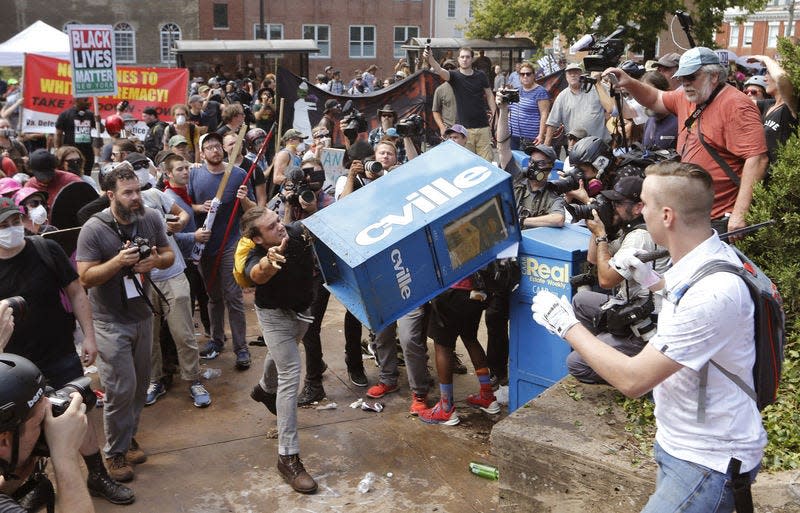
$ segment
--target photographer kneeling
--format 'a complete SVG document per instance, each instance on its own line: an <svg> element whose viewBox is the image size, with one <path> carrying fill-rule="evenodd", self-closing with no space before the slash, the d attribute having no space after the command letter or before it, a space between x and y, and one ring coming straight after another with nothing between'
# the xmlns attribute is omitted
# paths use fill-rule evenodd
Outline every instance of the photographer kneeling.
<svg viewBox="0 0 800 513"><path fill-rule="evenodd" d="M655 317L660 309L660 296L653 295L648 289L651 283L639 283L630 276L626 279L618 270L617 261L639 250L649 252L658 249L646 228L642 215L643 204L640 198L643 180L636 175L620 178L612 190L604 190L600 194L612 202L614 214L614 226L619 228L613 241L609 240L607 228L602 221L597 209L592 210L593 219L587 219L587 226L592 233L588 251L588 261L596 265L599 285L605 289L616 289L615 295L610 295L581 289L573 298L573 305L577 319L603 342L629 356L637 355L655 333L656 326ZM582 383L606 383L583 359L578 353L573 351L567 358L568 371ZM661 275L667 268L667 257L654 261L654 269Z"/></svg>
<svg viewBox="0 0 800 513"><path fill-rule="evenodd" d="M0 424L0 466L2 470L0 481L0 511L11 513L24 513L30 510L29 496L28 478L41 471L39 464L40 457L33 454L43 430L57 482L56 506L58 511L73 513L92 512L94 509L84 480L80 462L79 449L87 429L86 408L79 393L73 393L69 405L61 415L54 417L51 404L45 396L45 379L37 367L27 359L13 354L1 354L0 359L0 402L3 414ZM38 502L37 507L44 505Z"/></svg>

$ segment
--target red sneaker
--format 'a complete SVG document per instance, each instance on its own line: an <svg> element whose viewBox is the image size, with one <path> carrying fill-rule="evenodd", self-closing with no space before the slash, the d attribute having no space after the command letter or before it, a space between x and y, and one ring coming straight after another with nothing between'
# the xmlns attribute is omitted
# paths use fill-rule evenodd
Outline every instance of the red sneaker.
<svg viewBox="0 0 800 513"><path fill-rule="evenodd" d="M377 384L369 388L366 393L368 397L376 399L380 398L389 393L395 392L399 388L397 384L392 385L388 385L382 382L378 382Z"/></svg>
<svg viewBox="0 0 800 513"><path fill-rule="evenodd" d="M476 408L478 408L487 413L492 414L496 414L500 412L501 408L494 394L486 395L479 393L477 394L472 394L467 397L467 403Z"/></svg>
<svg viewBox="0 0 800 513"><path fill-rule="evenodd" d="M441 400L432 408L424 410L418 414L420 420L426 423L433 424L442 424L450 426L457 425L460 421L458 415L456 414L454 404L449 411L443 409Z"/></svg>
<svg viewBox="0 0 800 513"><path fill-rule="evenodd" d="M411 415L418 415L425 410L428 409L427 400L427 395L419 395L415 393L412 393L412 400L411 405L409 410Z"/></svg>

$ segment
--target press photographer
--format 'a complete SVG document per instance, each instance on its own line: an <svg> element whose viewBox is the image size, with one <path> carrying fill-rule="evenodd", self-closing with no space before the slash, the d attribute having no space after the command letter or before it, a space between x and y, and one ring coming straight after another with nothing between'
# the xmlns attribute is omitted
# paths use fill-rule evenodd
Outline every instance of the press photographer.
<svg viewBox="0 0 800 513"><path fill-rule="evenodd" d="M422 135L424 128L424 123L420 115L412 115L398 121L397 113L391 105L387 104L377 111L379 126L370 131L368 137L369 144L375 149L378 143L385 138L391 138L397 149L397 162L402 164L418 155L412 138ZM409 151L407 157L406 147Z"/></svg>
<svg viewBox="0 0 800 513"><path fill-rule="evenodd" d="M60 415L54 416L53 408L45 393L45 379L40 370L27 359L13 354L0 354L0 400L3 416L0 426L0 466L2 470L0 481L0 511L11 513L24 513L37 510L54 500L58 511L74 513L93 512L94 508L84 483L78 450L87 432L86 406L80 393L72 393L69 404ZM44 465L42 459L34 454L34 450L41 437L43 431L57 484L57 494L53 492L52 485L43 473Z"/></svg>
<svg viewBox="0 0 800 513"><path fill-rule="evenodd" d="M581 289L573 298L573 305L577 319L603 342L629 356L637 355L656 331L656 317L660 308L660 297L651 293L648 288L653 283L643 283L630 277L626 279L618 270L622 268L618 261L637 250L652 251L658 249L647 230L642 215L643 204L640 198L643 180L640 176L628 176L618 180L613 189L601 191L600 196L611 202L613 209L612 225L602 222L597 209L591 211L592 217L586 223L592 234L589 244L588 261L596 265L599 287L615 291L612 295ZM606 383L585 361L578 352L573 351L567 358L568 372L584 383ZM652 263L655 272L662 274L667 268L667 258L661 258ZM615 237L613 242L608 239L613 230Z"/></svg>

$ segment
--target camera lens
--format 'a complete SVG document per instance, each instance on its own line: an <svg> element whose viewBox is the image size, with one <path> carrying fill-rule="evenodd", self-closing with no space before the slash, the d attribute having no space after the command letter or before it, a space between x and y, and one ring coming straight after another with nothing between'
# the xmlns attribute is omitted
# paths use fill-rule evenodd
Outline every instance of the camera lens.
<svg viewBox="0 0 800 513"><path fill-rule="evenodd" d="M15 322L20 322L24 320L27 314L27 304L25 299L21 296L15 296L4 299L12 310Z"/></svg>
<svg viewBox="0 0 800 513"><path fill-rule="evenodd" d="M382 163L375 161L371 160L367 160L363 162L365 171L374 174L380 173L383 169Z"/></svg>
<svg viewBox="0 0 800 513"><path fill-rule="evenodd" d="M307 189L302 191L299 195L302 200L307 203L312 203L316 198L316 197L313 191L309 189Z"/></svg>

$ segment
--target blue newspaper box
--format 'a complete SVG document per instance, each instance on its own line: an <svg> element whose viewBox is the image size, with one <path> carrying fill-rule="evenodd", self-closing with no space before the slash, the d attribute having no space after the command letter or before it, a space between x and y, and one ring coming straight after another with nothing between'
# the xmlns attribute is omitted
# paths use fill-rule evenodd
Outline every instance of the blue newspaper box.
<svg viewBox="0 0 800 513"><path fill-rule="evenodd" d="M589 232L586 228L575 225L567 225L563 228L536 228L523 231L518 258L521 268L520 285L511 296L509 359L509 412L513 411L540 394L567 374L566 359L571 347L559 337L550 333L533 320L530 308L533 296L541 289L547 289L559 296L572 297L571 276L580 273L580 266L586 260Z"/></svg>
<svg viewBox="0 0 800 513"><path fill-rule="evenodd" d="M365 325L375 331L379 331L403 315L433 298L450 286L488 264L500 252L519 242L520 234L509 174L460 146L448 140L303 221L314 237L314 245L327 288Z"/></svg>

